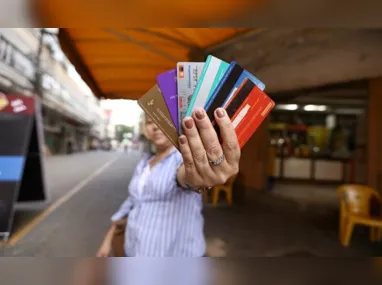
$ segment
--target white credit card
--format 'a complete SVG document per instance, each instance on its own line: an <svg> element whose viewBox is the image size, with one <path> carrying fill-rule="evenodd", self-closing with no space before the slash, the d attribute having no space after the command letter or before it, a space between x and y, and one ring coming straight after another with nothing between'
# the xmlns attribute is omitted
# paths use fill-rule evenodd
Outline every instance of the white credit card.
<svg viewBox="0 0 382 285"><path fill-rule="evenodd" d="M182 122L187 112L188 107L191 101L200 76L202 72L204 66L204 62L177 62L177 78L178 100L178 111L179 131L178 129L179 134L183 134L182 126Z"/></svg>
<svg viewBox="0 0 382 285"><path fill-rule="evenodd" d="M211 95L220 81L224 75L229 66L229 64L213 56L209 55L204 66L203 70L196 88L190 103L187 111L186 116L190 116L196 108L203 108Z"/></svg>

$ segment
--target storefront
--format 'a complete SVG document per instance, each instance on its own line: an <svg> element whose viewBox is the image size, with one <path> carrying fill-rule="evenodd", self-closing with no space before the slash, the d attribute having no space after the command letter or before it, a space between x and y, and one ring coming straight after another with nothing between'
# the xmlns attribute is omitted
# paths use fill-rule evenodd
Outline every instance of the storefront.
<svg viewBox="0 0 382 285"><path fill-rule="evenodd" d="M300 104L298 99L290 104L279 104L272 112L268 126L269 135L268 176L280 182L302 182L306 183L339 185L345 183L364 183L365 179L360 174L364 169L360 159L360 148L364 143L364 134L358 130L368 127L362 124L366 110L367 97L364 91L360 91L358 97L364 103L349 107L349 96L345 90L342 98L337 101L332 100L330 104L318 104L316 99L312 97L312 104ZM365 87L366 85L363 81L359 86ZM305 102L309 100L304 98Z"/></svg>

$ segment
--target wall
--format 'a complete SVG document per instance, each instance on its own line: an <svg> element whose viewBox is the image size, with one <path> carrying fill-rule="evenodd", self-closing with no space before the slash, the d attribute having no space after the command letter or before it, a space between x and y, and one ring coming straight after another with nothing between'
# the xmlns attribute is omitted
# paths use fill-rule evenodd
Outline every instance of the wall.
<svg viewBox="0 0 382 285"><path fill-rule="evenodd" d="M235 189L238 195L237 199L241 200L250 195L252 191L261 190L265 188L267 180L268 143L268 136L269 134L268 129L269 121L265 120L247 143L242 150L240 164L240 171L236 183L237 187Z"/></svg>
<svg viewBox="0 0 382 285"><path fill-rule="evenodd" d="M367 144L368 154L368 184L373 187L375 187L378 191L382 193L382 126L381 128L382 122L382 78L377 78L369 80L369 95L368 118L368 140Z"/></svg>
<svg viewBox="0 0 382 285"><path fill-rule="evenodd" d="M367 153L368 131L368 117L367 112L358 117L357 125L356 140L356 145L354 157L354 172L355 178L354 176L355 181L354 182L358 184L367 184L368 178L367 167L367 160L368 158Z"/></svg>

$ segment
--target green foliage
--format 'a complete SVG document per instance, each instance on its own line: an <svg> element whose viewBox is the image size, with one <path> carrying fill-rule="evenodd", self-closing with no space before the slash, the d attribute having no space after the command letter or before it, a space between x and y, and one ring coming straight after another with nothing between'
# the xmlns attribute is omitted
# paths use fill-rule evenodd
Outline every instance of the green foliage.
<svg viewBox="0 0 382 285"><path fill-rule="evenodd" d="M134 130L134 127L125 125L116 125L116 140L119 140L117 141L122 142L124 138L125 135L129 134L133 134Z"/></svg>

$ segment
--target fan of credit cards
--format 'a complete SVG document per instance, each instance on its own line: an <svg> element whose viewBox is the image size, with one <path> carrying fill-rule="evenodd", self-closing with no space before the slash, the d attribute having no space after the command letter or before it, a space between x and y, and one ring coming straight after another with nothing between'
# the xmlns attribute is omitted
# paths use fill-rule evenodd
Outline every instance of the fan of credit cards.
<svg viewBox="0 0 382 285"><path fill-rule="evenodd" d="M176 147L179 149L178 138L183 132L182 121L186 116L190 116L196 108L204 108L219 135L219 130L214 121L214 111L220 107L225 109L235 129L241 149L273 108L275 104L264 92L265 84L235 62L228 63L210 55L205 62L178 62L176 68L158 75L157 80L157 85L153 86L147 93L138 100L138 104L152 119Z"/></svg>

